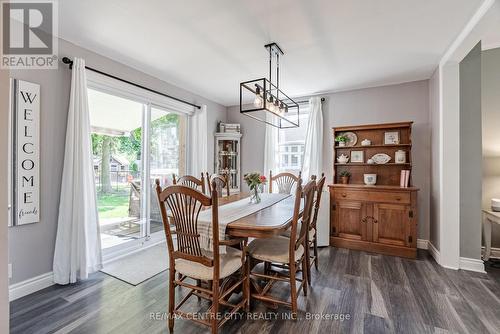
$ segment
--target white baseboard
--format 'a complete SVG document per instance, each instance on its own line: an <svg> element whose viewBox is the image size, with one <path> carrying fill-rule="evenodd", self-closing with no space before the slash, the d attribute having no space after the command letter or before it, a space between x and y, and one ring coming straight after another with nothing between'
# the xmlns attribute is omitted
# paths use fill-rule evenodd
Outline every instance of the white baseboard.
<svg viewBox="0 0 500 334"><path fill-rule="evenodd" d="M9 286L9 301L12 301L38 291L53 285L55 284L53 280L53 272L49 272L39 276L28 279L24 281L13 284ZM112 253L110 256L104 258L104 264L116 260L120 258L156 245L164 241L165 237L162 231L162 234L152 235L151 239L146 243L142 242L139 246L124 249L119 252Z"/></svg>
<svg viewBox="0 0 500 334"><path fill-rule="evenodd" d="M54 285L53 276L53 272L49 272L39 276L31 278L27 280L13 284L9 286L9 301L12 301L30 294L48 287Z"/></svg>
<svg viewBox="0 0 500 334"><path fill-rule="evenodd" d="M439 265L440 263L440 253L432 243L433 242L428 241L428 248L429 252L434 259Z"/></svg>
<svg viewBox="0 0 500 334"><path fill-rule="evenodd" d="M417 248L419 249L423 249L428 250L429 240L421 239L417 239Z"/></svg>
<svg viewBox="0 0 500 334"><path fill-rule="evenodd" d="M460 269L465 270L473 271L482 273L486 273L483 260L470 258L460 257L459 263Z"/></svg>
<svg viewBox="0 0 500 334"><path fill-rule="evenodd" d="M491 249L491 253L490 258L500 258L500 248L492 247ZM483 247L482 245L482 255L484 255L485 249L484 245Z"/></svg>

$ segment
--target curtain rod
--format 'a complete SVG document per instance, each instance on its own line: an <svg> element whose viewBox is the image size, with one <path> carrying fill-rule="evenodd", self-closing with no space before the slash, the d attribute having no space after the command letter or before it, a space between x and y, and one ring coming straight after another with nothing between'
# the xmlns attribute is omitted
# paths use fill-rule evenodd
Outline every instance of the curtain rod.
<svg viewBox="0 0 500 334"><path fill-rule="evenodd" d="M86 69L117 80L134 86L163 96L174 100L182 103L198 108L196 109L201 109L201 106L186 101L169 95L149 88L135 83L115 76L101 71L87 66L85 66ZM62 60L63 64L68 64L70 69L72 69L73 61L67 57L63 57Z"/></svg>
<svg viewBox="0 0 500 334"><path fill-rule="evenodd" d="M301 101L296 101L297 104L302 104L309 103L309 101L307 100L303 100ZM324 102L325 100L325 98L321 98L321 102Z"/></svg>

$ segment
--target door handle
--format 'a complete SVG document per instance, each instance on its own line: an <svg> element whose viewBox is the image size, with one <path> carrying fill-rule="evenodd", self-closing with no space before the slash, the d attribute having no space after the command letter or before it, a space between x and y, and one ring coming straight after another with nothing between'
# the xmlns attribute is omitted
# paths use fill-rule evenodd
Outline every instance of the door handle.
<svg viewBox="0 0 500 334"><path fill-rule="evenodd" d="M366 223L368 222L368 219L372 220L373 223L378 223L377 219L376 219L372 216L367 216L361 220L361 222Z"/></svg>

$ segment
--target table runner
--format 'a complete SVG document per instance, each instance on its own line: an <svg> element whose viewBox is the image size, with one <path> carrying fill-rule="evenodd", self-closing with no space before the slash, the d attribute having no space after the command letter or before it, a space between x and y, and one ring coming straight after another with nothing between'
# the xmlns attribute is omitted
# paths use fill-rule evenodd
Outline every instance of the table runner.
<svg viewBox="0 0 500 334"><path fill-rule="evenodd" d="M277 194L261 193L261 202L256 204L251 204L248 197L241 200L223 205L218 207L219 240L225 240L226 226L230 223L259 211L268 207L290 196L287 194ZM198 232L200 235L200 247L211 252L213 249L212 234L212 210L205 210L200 212L198 220ZM225 247L220 247L220 253L225 254Z"/></svg>

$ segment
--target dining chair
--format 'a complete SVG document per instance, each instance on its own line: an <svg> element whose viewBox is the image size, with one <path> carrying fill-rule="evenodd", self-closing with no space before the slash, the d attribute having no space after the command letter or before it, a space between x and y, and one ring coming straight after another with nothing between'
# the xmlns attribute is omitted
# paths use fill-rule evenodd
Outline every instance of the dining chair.
<svg viewBox="0 0 500 334"><path fill-rule="evenodd" d="M274 176L270 170L269 187L269 193L273 193L273 183L275 182L278 188L278 193L283 194L291 194L293 186L296 184L301 177L301 171L296 177L294 174L286 172L280 173Z"/></svg>
<svg viewBox="0 0 500 334"><path fill-rule="evenodd" d="M182 176L177 179L176 178L175 174L173 174L173 178L172 180L174 185L183 185L191 188L197 190L200 188L202 193L205 194L205 179L203 173L201 173L201 179L199 179L193 176L189 175Z"/></svg>
<svg viewBox="0 0 500 334"><path fill-rule="evenodd" d="M297 303L297 295L302 288L304 295L307 295L307 275L305 251L305 246L306 235L311 218L314 193L317 184L312 180L302 189L302 179L298 179L297 186L295 192L295 199L290 238L279 236L262 239L255 239L248 245L247 252L247 271L249 275L247 290L250 291L250 281L257 292L251 294L251 299L284 305L291 307L293 316L296 317L298 308ZM290 302L273 297L269 292L276 281L289 282L290 286ZM261 262L282 265L285 271L274 271L271 267L269 273L265 270L262 272L253 271L252 265ZM301 221L301 230L298 229L302 197L304 195L304 203ZM250 278L265 280L266 284L263 288ZM301 277L296 277L300 271ZM297 280L300 284L297 290Z"/></svg>
<svg viewBox="0 0 500 334"><path fill-rule="evenodd" d="M187 318L211 328L211 333L217 333L218 329L231 317L219 317L221 307L227 307L231 316L248 305L248 293L246 281L248 277L245 264L245 257L246 239L219 240L218 207L218 196L215 184L210 197L205 195L190 187L181 185L172 185L162 190L159 180L156 180L156 189L161 211L169 256L169 289L168 312L168 330L173 333L175 317ZM198 230L198 218L202 209L211 210L212 224L212 251L203 250L200 245L200 234ZM181 310L182 305L193 295L210 301L211 305L207 312L209 319L201 318ZM175 306L175 293L176 287L183 287L190 290ZM237 303L228 299L239 286L243 292L243 299ZM200 284L194 285L185 280L189 278L196 281L206 282L208 287L204 287ZM172 235L171 224L175 226L176 234L176 249ZM241 248L227 247L224 254L220 253L219 246L235 246ZM179 278L175 278L175 272L182 274ZM167 207L171 212L167 216Z"/></svg>
<svg viewBox="0 0 500 334"><path fill-rule="evenodd" d="M311 268L314 263L316 270L318 270L318 259L317 236L317 221L323 189L326 179L323 172L321 177L316 184L315 197L313 205L313 215L311 221L309 225L309 231L307 234L308 238L307 242L308 246L306 250L307 254L306 258L307 262L307 270L308 282L311 286ZM310 255L310 251L311 247L313 250L313 255Z"/></svg>
<svg viewBox="0 0 500 334"><path fill-rule="evenodd" d="M227 192L227 196L230 196L230 190L229 179L227 175L220 175L214 174L210 176L209 175L207 171L206 176L209 192L210 194L212 190L211 188L211 184L215 182L217 192L220 198L221 196L222 198L224 188L225 188Z"/></svg>

